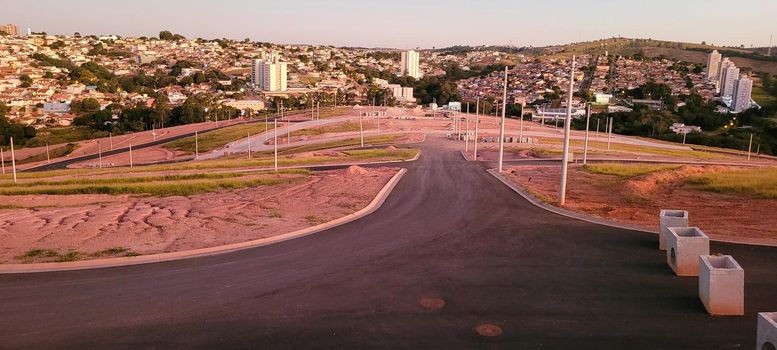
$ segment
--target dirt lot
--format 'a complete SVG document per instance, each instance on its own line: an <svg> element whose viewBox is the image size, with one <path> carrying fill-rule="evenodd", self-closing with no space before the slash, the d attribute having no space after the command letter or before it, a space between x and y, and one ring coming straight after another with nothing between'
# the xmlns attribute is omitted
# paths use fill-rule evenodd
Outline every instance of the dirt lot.
<svg viewBox="0 0 777 350"><path fill-rule="evenodd" d="M394 168L364 169L355 167L351 169L314 173L292 183L205 194L157 198L136 196L84 195L55 196L49 195L0 196L0 210L0 263L13 263L70 259L87 259L99 257L159 253L209 247L273 236L315 225L352 213L364 207L399 169ZM22 202L25 208L13 208ZM29 254L36 249L41 251Z"/></svg>
<svg viewBox="0 0 777 350"><path fill-rule="evenodd" d="M685 181L688 176L703 172L712 172L731 169L719 166L703 167L684 167L673 171L661 172L625 179L612 175L594 174L575 166L570 168L566 209L610 220L657 228L659 209L680 209L689 211L690 225L698 226L713 239L732 240L761 244L777 245L777 200L761 199L715 193L699 190ZM559 166L523 166L509 168L509 178L537 197L550 203L554 203L559 187Z"/></svg>

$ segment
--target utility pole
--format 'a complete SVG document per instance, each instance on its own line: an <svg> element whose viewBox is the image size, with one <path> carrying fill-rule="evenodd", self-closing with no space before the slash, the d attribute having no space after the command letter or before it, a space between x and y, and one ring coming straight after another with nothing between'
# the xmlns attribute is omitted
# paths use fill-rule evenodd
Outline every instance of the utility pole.
<svg viewBox="0 0 777 350"><path fill-rule="evenodd" d="M361 112L361 108L359 108L359 117L360 131L361 147L364 147L364 139L363 124L363 120Z"/></svg>
<svg viewBox="0 0 777 350"><path fill-rule="evenodd" d="M751 159L751 155L753 139L753 134L751 134L748 150L748 161L752 160Z"/></svg>
<svg viewBox="0 0 777 350"><path fill-rule="evenodd" d="M521 106L520 118L520 122L519 143L523 143L523 137L524 125L523 127L524 121L524 103L522 103Z"/></svg>
<svg viewBox="0 0 777 350"><path fill-rule="evenodd" d="M195 131L195 160L198 160L199 156L198 145L198 131Z"/></svg>
<svg viewBox="0 0 777 350"><path fill-rule="evenodd" d="M315 105L313 101L313 99L311 99L311 121L314 121L315 119Z"/></svg>
<svg viewBox="0 0 777 350"><path fill-rule="evenodd" d="M468 152L469 136L469 120L470 108L470 104L471 103L467 102L466 122L466 127L465 146L465 153Z"/></svg>
<svg viewBox="0 0 777 350"><path fill-rule="evenodd" d="M152 124L152 133L153 141L157 141L156 140L155 125ZM217 125L218 127L218 124Z"/></svg>
<svg viewBox="0 0 777 350"><path fill-rule="evenodd" d="M47 160L47 164L50 164L50 157L49 146L47 142L46 144L46 150Z"/></svg>
<svg viewBox="0 0 777 350"><path fill-rule="evenodd" d="M3 148L0 148L0 166L2 169L2 174L5 174L5 169L4 156L4 152Z"/></svg>
<svg viewBox="0 0 777 350"><path fill-rule="evenodd" d="M477 98L476 107L476 121L474 143L474 160L477 161L478 140L479 122L479 118L480 112L479 105L480 97Z"/></svg>
<svg viewBox="0 0 777 350"><path fill-rule="evenodd" d="M770 41L768 49L767 56L771 57L772 43L773 39L773 35L770 35Z"/></svg>
<svg viewBox="0 0 777 350"><path fill-rule="evenodd" d="M584 152L583 165L586 165L587 163L588 146L589 142L589 129L591 113L591 109L590 102L587 106L586 128L585 140L584 145Z"/></svg>
<svg viewBox="0 0 777 350"><path fill-rule="evenodd" d="M610 116L608 125L609 124L607 133L608 137L607 149L608 151L611 149L611 145L612 131L613 127L614 117L611 117Z"/></svg>
<svg viewBox="0 0 777 350"><path fill-rule="evenodd" d="M276 174L278 170L278 154L277 125L277 117L274 121L274 167Z"/></svg>
<svg viewBox="0 0 777 350"><path fill-rule="evenodd" d="M601 119L599 118L597 118L597 123L596 134L596 138L597 142L599 140L600 124Z"/></svg>
<svg viewBox="0 0 777 350"><path fill-rule="evenodd" d="M688 132L684 130L683 133L683 142L681 142L685 145L686 144L686 140L687 134Z"/></svg>
<svg viewBox="0 0 777 350"><path fill-rule="evenodd" d="M574 80L575 62L576 58L573 54L569 80L570 80L567 103L567 110L564 128L564 134L563 151L561 173L559 197L559 206L564 206L566 199L566 191L568 167L569 155L569 149L571 129L572 100L574 89Z"/></svg>
<svg viewBox="0 0 777 350"><path fill-rule="evenodd" d="M132 144L130 142L129 147L129 163L131 169L133 166L132 148Z"/></svg>
<svg viewBox="0 0 777 350"><path fill-rule="evenodd" d="M13 179L14 183L17 183L17 175L16 170L15 155L13 137L10 137L10 141L11 157L12 165Z"/></svg>
<svg viewBox="0 0 777 350"><path fill-rule="evenodd" d="M508 69L505 65L504 77L503 96L503 102L501 120L500 129L499 150L498 165L498 169L499 173L502 173L503 169L504 145L505 131L506 107L507 94L508 74Z"/></svg>

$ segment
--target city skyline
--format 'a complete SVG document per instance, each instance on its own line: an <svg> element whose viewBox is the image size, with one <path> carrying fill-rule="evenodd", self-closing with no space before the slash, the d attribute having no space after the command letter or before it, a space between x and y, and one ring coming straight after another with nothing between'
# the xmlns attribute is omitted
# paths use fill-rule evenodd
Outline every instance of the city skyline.
<svg viewBox="0 0 777 350"><path fill-rule="evenodd" d="M45 0L32 3L18 2L6 7L0 17L0 22L17 24L22 34L30 27L33 31L69 35L78 32L83 34L135 36L156 36L160 30L169 30L188 37L244 39L279 43L396 48L403 49L442 47L454 45L490 45L545 46L613 37L646 38L683 42L703 42L724 46L766 47L771 34L777 33L777 23L770 21L769 14L777 12L777 3L760 0L744 0L737 3L738 7L752 9L742 16L731 16L731 3L722 0L677 2L658 0L647 5L641 4L622 5L610 0L601 0L582 3L570 0L560 0L557 6L550 7L538 3L495 1L487 6L461 1L428 1L421 3L399 0L388 6L370 1L345 0L323 3L306 0L297 0L289 2L252 3L245 0L235 0L216 3L171 1L162 3L143 0L131 3L107 3L90 0L79 0L63 3ZM110 20L118 17L131 19L126 21Z"/></svg>

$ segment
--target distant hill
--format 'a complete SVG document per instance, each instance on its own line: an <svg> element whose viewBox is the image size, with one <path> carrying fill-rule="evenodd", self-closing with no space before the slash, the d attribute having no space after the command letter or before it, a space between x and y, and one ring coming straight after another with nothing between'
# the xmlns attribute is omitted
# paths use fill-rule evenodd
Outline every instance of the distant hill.
<svg viewBox="0 0 777 350"><path fill-rule="evenodd" d="M756 72L765 72L777 76L777 50L772 50L772 57L766 56L766 48L747 49L739 47L724 47L702 44L676 42L647 39L612 38L588 42L576 43L542 48L543 53L560 55L581 54L603 54L607 51L612 55L621 55L632 56L640 53L652 58L665 57L669 59L686 61L688 62L706 64L706 55L713 50L718 50L725 56L729 57L737 66L750 69Z"/></svg>

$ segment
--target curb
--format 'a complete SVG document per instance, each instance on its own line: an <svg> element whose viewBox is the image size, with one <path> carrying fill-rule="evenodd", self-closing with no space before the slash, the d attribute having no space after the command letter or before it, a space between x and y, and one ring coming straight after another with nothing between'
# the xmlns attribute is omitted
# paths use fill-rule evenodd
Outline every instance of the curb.
<svg viewBox="0 0 777 350"><path fill-rule="evenodd" d="M495 169L489 169L486 171L534 205L541 208L559 215L591 223L618 228L649 233L658 234L658 230L638 225L624 224L602 219L595 218L550 205L539 200L525 191L517 185L512 183L503 176Z"/></svg>
<svg viewBox="0 0 777 350"><path fill-rule="evenodd" d="M139 256L57 263L14 264L0 265L0 274L13 274L67 271L127 266L155 263L216 255L270 245L318 233L362 218L379 209L408 169L400 169L386 184L378 193L374 199L365 207L356 212L334 220L315 226L276 236L222 246L197 249L179 252L173 252Z"/></svg>
<svg viewBox="0 0 777 350"><path fill-rule="evenodd" d="M564 209L542 202L536 198L508 180L495 169L489 169L486 171L499 180L532 204L543 209L566 217L600 225L616 228L653 234L659 234L659 230L639 225L620 223L609 220L597 218ZM746 240L728 239L711 239L711 241L725 243L748 245L752 246L773 247L777 247L773 244L750 242Z"/></svg>

